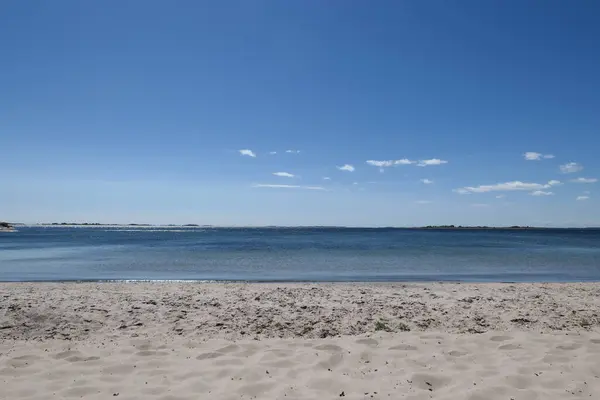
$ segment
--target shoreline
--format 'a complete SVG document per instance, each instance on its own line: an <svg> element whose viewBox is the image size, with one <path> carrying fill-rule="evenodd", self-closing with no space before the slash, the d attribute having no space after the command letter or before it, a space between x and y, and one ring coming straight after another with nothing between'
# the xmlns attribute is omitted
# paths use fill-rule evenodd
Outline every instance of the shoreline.
<svg viewBox="0 0 600 400"><path fill-rule="evenodd" d="M163 338L171 335L234 340L245 338L321 338L374 333L376 329L394 332L414 331L418 332L479 333L490 331L530 331L537 332L600 330L600 283L255 283L143 282L113 283L73 283L0 283L0 339L50 339L87 340L95 336L132 337L139 336Z"/></svg>
<svg viewBox="0 0 600 400"><path fill-rule="evenodd" d="M193 400L200 398L236 399L381 399L400 398L416 400L556 400L568 398L600 398L600 283L492 283L474 284L452 283L288 283L131 283L0 283L0 383L7 398L29 400L55 398Z"/></svg>

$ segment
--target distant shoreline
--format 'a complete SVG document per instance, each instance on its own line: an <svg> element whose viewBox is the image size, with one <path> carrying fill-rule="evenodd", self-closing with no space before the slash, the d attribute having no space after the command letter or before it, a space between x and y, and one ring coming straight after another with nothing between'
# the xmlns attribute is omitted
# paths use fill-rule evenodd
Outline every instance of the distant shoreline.
<svg viewBox="0 0 600 400"><path fill-rule="evenodd" d="M10 229L0 225L0 231L10 231L14 230L15 226L28 227L55 227L60 228L79 227L90 228L138 228L142 229L147 228L156 228L219 229L296 229L300 230L307 229L321 229L326 230L330 229L341 230L444 230L448 231L467 230L599 230L600 226L576 227L550 227L528 226L472 226L450 225L406 227L396 227L392 226L386 227L333 226L268 226L223 226L191 224L112 224L90 223L41 223L37 224L15 223L9 223Z"/></svg>
<svg viewBox="0 0 600 400"><path fill-rule="evenodd" d="M6 222L0 222L0 232L14 232L15 230L13 225Z"/></svg>

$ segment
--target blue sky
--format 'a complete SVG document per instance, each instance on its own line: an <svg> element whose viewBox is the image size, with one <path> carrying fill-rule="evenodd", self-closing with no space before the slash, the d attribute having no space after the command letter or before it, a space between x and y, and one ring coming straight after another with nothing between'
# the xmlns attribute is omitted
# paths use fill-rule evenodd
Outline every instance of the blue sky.
<svg viewBox="0 0 600 400"><path fill-rule="evenodd" d="M3 1L0 17L0 219L29 222L66 221L189 223L224 225L315 225L408 226L434 224L583 226L600 224L600 203L595 179L600 178L600 98L599 3L594 1L232 1L124 1L92 2L88 1Z"/></svg>

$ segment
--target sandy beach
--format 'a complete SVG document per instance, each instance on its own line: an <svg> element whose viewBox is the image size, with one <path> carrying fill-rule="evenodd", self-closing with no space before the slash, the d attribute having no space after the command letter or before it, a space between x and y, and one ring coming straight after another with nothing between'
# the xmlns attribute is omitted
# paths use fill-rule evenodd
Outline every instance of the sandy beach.
<svg viewBox="0 0 600 400"><path fill-rule="evenodd" d="M600 398L600 283L544 284L210 284L188 283L0 283L0 399L82 398L157 399L165 400L210 398L225 399L314 399L339 398L362 399L395 398L418 399L537 399Z"/></svg>

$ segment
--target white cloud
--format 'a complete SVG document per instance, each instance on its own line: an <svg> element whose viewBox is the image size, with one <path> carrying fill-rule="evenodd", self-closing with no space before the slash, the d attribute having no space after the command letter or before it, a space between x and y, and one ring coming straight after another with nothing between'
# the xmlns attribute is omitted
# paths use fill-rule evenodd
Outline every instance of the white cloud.
<svg viewBox="0 0 600 400"><path fill-rule="evenodd" d="M277 151L272 151L268 153L271 155L276 155L277 153Z"/></svg>
<svg viewBox="0 0 600 400"><path fill-rule="evenodd" d="M366 163L372 166L378 167L381 169L399 165L410 165L415 164L418 166L422 167L438 165L447 164L449 161L438 159L433 159L414 161L409 159L403 158L405 159L391 160L367 160Z"/></svg>
<svg viewBox="0 0 600 400"><path fill-rule="evenodd" d="M296 176L292 174L287 172L276 172L272 174L275 176L291 178L293 178Z"/></svg>
<svg viewBox="0 0 600 400"><path fill-rule="evenodd" d="M553 192L549 192L538 190L535 191L530 193L530 195L535 196L547 196L554 195L554 193Z"/></svg>
<svg viewBox="0 0 600 400"><path fill-rule="evenodd" d="M316 190L326 190L325 188L318 186L304 186L298 185L276 184L256 184L252 187L259 188L274 188L295 189Z"/></svg>
<svg viewBox="0 0 600 400"><path fill-rule="evenodd" d="M338 166L337 168L342 171L346 171L351 172L355 171L355 167L349 164L346 164L342 166Z"/></svg>
<svg viewBox="0 0 600 400"><path fill-rule="evenodd" d="M365 162L369 165L378 167L382 168L383 167L390 167L394 165L394 161L392 160L381 161L375 160L368 160Z"/></svg>
<svg viewBox="0 0 600 400"><path fill-rule="evenodd" d="M599 180L595 178L585 178L581 177L576 179L571 180L571 182L578 183L595 183Z"/></svg>
<svg viewBox="0 0 600 400"><path fill-rule="evenodd" d="M453 189L453 192L460 194L471 194L471 192L465 188L459 188L457 189Z"/></svg>
<svg viewBox="0 0 600 400"><path fill-rule="evenodd" d="M498 191L533 191L545 189L561 184L559 181L551 180L547 184L529 183L519 181L515 181L490 185L484 185L473 187L466 187L453 190L459 194L476 193L484 193Z"/></svg>
<svg viewBox="0 0 600 400"><path fill-rule="evenodd" d="M589 199L591 197L587 196L579 196L575 199L578 201L584 201Z"/></svg>
<svg viewBox="0 0 600 400"><path fill-rule="evenodd" d="M531 161L536 160L547 159L551 159L555 157L554 155L550 154L543 154L535 152L527 152L523 154L525 160L529 160Z"/></svg>
<svg viewBox="0 0 600 400"><path fill-rule="evenodd" d="M433 203L432 201L428 200L419 200L415 202L418 204L429 204Z"/></svg>
<svg viewBox="0 0 600 400"><path fill-rule="evenodd" d="M329 177L323 177L323 180L331 180L331 178Z"/></svg>
<svg viewBox="0 0 600 400"><path fill-rule="evenodd" d="M420 181L425 184L431 184L435 183L431 180L424 178L426 179L421 179Z"/></svg>
<svg viewBox="0 0 600 400"><path fill-rule="evenodd" d="M383 169L398 165L408 165L416 163L416 161L412 161L408 159L401 159L397 160L367 160L366 162L367 164L372 166L379 167L382 174L385 170Z"/></svg>
<svg viewBox="0 0 600 400"><path fill-rule="evenodd" d="M423 167L428 166L439 165L448 163L448 161L434 158L435 159L423 160L419 160L419 162L417 164L418 166Z"/></svg>
<svg viewBox="0 0 600 400"><path fill-rule="evenodd" d="M353 182L353 185L357 185L360 183L357 182Z"/></svg>
<svg viewBox="0 0 600 400"><path fill-rule="evenodd" d="M248 149L243 149L238 152L242 155L251 157L255 158L256 156L256 155L252 150Z"/></svg>
<svg viewBox="0 0 600 400"><path fill-rule="evenodd" d="M300 152L300 150L287 150L284 152L294 154L299 154Z"/></svg>
<svg viewBox="0 0 600 400"><path fill-rule="evenodd" d="M583 170L583 166L582 165L575 162L569 162L571 163L564 164L559 167L561 172L564 173L574 173Z"/></svg>

